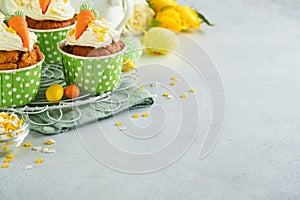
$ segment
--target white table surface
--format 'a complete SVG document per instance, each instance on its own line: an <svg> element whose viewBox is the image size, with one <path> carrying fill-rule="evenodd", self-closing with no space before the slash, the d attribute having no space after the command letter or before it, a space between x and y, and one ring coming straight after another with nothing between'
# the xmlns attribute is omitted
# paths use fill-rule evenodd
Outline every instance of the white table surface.
<svg viewBox="0 0 300 200"><path fill-rule="evenodd" d="M300 81L299 77L300 27L300 3L296 0L266 0L262 1L254 0L237 1L233 0L213 1L181 1L198 8L217 26L210 28L204 25L201 31L187 35L204 48L215 63L221 74L226 92L226 110L227 114L224 128L220 140L212 152L203 160L199 160L199 148L201 144L201 135L197 136L193 144L183 156L170 166L156 172L137 175L119 172L104 165L87 152L81 138L83 132L89 133L99 128L97 122L75 130L58 135L46 137L37 133L32 133L26 140L35 145L40 145L49 138L56 140L55 146L57 153L53 155L43 155L23 148L17 152L8 169L0 169L0 195L1 199L135 199L300 199L300 130L299 99ZM33 164L34 159L41 156L46 160L42 165ZM102 122L104 129L110 126L113 119L107 119ZM24 167L29 164L34 165L34 169L25 171Z"/></svg>

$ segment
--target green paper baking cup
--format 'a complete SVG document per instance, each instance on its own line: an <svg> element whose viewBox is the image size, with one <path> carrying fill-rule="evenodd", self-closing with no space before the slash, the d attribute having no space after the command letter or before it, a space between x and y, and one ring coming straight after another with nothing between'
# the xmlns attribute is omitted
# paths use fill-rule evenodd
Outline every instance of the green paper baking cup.
<svg viewBox="0 0 300 200"><path fill-rule="evenodd" d="M38 92L40 86L41 78L41 72L43 60L38 63L29 67L24 68L20 69L10 70L0 70L0 108L7 108L23 106L29 103L34 100Z"/></svg>
<svg viewBox="0 0 300 200"><path fill-rule="evenodd" d="M119 83L122 69L123 57L126 47L124 47L122 51L108 56L94 57L87 57L77 56L64 52L62 49L65 44L65 40L58 44L58 48L62 55L62 61L64 72L65 79L67 84L73 84L79 86L80 90L85 92L94 94L98 94L106 92L111 91L117 88Z"/></svg>
<svg viewBox="0 0 300 200"><path fill-rule="evenodd" d="M62 59L61 61L62 56L60 52L58 51L57 47L57 43L61 41L66 38L67 32L74 27L74 25L63 28L46 30L30 29L29 30L33 32L37 35L37 43L40 48L40 50L44 53L45 57L45 62L53 64L53 63L58 64L62 64Z"/></svg>
<svg viewBox="0 0 300 200"><path fill-rule="evenodd" d="M122 41L126 44L127 50L125 54L124 53L124 58L128 59L126 60L130 60L134 62L135 62L141 57L143 52L143 48L140 41L137 38L133 37L128 37L130 36L122 38Z"/></svg>

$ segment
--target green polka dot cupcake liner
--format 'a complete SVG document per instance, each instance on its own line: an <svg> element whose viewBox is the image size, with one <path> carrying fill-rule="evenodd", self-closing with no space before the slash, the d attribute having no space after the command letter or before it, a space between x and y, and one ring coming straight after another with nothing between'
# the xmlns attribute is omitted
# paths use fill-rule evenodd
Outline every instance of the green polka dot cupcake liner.
<svg viewBox="0 0 300 200"><path fill-rule="evenodd" d="M29 103L34 100L37 94L40 87L42 69L42 65L43 61L42 61L32 66L20 69L12 70L0 70L0 84L1 82L0 91L0 108L9 108L23 106Z"/></svg>
<svg viewBox="0 0 300 200"><path fill-rule="evenodd" d="M142 56L143 52L143 48L139 39L132 37L128 37L130 36L122 38L122 41L126 44L127 50L124 55L124 58L131 61L135 62Z"/></svg>
<svg viewBox="0 0 300 200"><path fill-rule="evenodd" d="M37 43L43 53L44 53L45 57L45 61L46 63L55 64L61 64L62 62L62 56L60 52L57 48L57 43L65 39L68 32L74 25L63 28L46 30L28 29L33 32L37 35Z"/></svg>
<svg viewBox="0 0 300 200"><path fill-rule="evenodd" d="M82 91L93 94L98 94L114 90L118 87L120 80L122 70L123 56L126 48L119 52L115 54L107 56L97 57L85 57L77 56L64 52L62 49L65 43L64 41L58 44L58 48L62 54L62 62L64 73L65 79L67 84L72 84L77 85L80 89Z"/></svg>

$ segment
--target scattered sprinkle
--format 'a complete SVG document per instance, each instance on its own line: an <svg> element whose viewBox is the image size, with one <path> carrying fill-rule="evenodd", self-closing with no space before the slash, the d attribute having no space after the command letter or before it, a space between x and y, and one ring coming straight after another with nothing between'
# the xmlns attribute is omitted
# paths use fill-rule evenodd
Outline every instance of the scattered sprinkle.
<svg viewBox="0 0 300 200"><path fill-rule="evenodd" d="M43 148L41 152L44 153L52 154L56 153L56 150L54 149Z"/></svg>
<svg viewBox="0 0 300 200"><path fill-rule="evenodd" d="M36 151L41 150L42 147L40 146L35 146L37 147L32 147L32 151Z"/></svg>
<svg viewBox="0 0 300 200"><path fill-rule="evenodd" d="M23 146L26 147L31 147L31 143L30 142L26 142L26 144L25 142Z"/></svg>
<svg viewBox="0 0 300 200"><path fill-rule="evenodd" d="M51 139L50 139L48 140L43 144L47 145L51 145L56 143L57 142Z"/></svg>
<svg viewBox="0 0 300 200"><path fill-rule="evenodd" d="M150 115L147 113L143 113L141 116L146 118L147 117Z"/></svg>
<svg viewBox="0 0 300 200"><path fill-rule="evenodd" d="M1 165L1 168L8 168L8 164L6 163L5 163Z"/></svg>
<svg viewBox="0 0 300 200"><path fill-rule="evenodd" d="M117 122L116 121L115 126L122 126L122 123L121 122Z"/></svg>
<svg viewBox="0 0 300 200"><path fill-rule="evenodd" d="M24 169L26 170L30 170L34 168L33 167L32 165L28 165L27 166L26 165Z"/></svg>
<svg viewBox="0 0 300 200"><path fill-rule="evenodd" d="M172 99L174 98L170 95L165 98L167 99Z"/></svg>
<svg viewBox="0 0 300 200"><path fill-rule="evenodd" d="M45 161L41 158L39 158L34 161L39 164L40 164L44 162Z"/></svg>
<svg viewBox="0 0 300 200"><path fill-rule="evenodd" d="M120 130L124 132L125 131L127 131L127 127L119 127Z"/></svg>
<svg viewBox="0 0 300 200"><path fill-rule="evenodd" d="M146 87L142 86L139 86L140 89L144 89Z"/></svg>
<svg viewBox="0 0 300 200"><path fill-rule="evenodd" d="M178 83L174 82L171 82L170 85L172 86L174 86Z"/></svg>
<svg viewBox="0 0 300 200"><path fill-rule="evenodd" d="M174 76L173 75L170 79L174 81L176 81L178 79Z"/></svg>
<svg viewBox="0 0 300 200"><path fill-rule="evenodd" d="M101 17L99 18L101 22L102 21L104 20L104 17Z"/></svg>
<svg viewBox="0 0 300 200"><path fill-rule="evenodd" d="M189 92L191 93L195 93L197 91L194 89L190 89Z"/></svg>
<svg viewBox="0 0 300 200"><path fill-rule="evenodd" d="M12 162L10 161L13 159L6 158L2 161L6 163Z"/></svg>
<svg viewBox="0 0 300 200"><path fill-rule="evenodd" d="M182 93L180 97L183 98L187 98L188 95L185 93L183 93L183 95Z"/></svg>
<svg viewBox="0 0 300 200"><path fill-rule="evenodd" d="M5 157L9 159L10 159L14 158L14 154L9 154Z"/></svg>
<svg viewBox="0 0 300 200"><path fill-rule="evenodd" d="M155 82L151 84L151 87L158 87L159 85L159 83L157 82Z"/></svg>
<svg viewBox="0 0 300 200"><path fill-rule="evenodd" d="M164 93L163 96L166 97L170 96L170 94L168 93Z"/></svg>
<svg viewBox="0 0 300 200"><path fill-rule="evenodd" d="M132 117L134 118L138 118L139 116L139 114L133 114Z"/></svg>

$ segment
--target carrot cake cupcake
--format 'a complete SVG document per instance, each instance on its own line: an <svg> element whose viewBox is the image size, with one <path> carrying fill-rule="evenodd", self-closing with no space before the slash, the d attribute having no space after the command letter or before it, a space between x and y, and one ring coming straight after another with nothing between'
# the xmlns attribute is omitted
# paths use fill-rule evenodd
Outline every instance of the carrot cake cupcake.
<svg viewBox="0 0 300 200"><path fill-rule="evenodd" d="M67 33L73 26L75 22L75 11L68 0L31 0L24 9L26 16L26 20L31 31L37 34L38 40L38 44L41 50L45 55L45 62L52 63L61 64L61 54L57 48L57 42L58 42L65 38Z"/></svg>
<svg viewBox="0 0 300 200"><path fill-rule="evenodd" d="M81 11L87 10L91 10L95 17L95 19L88 24L82 24L80 20L81 14L79 14L77 23L75 27L68 32L66 39L66 44L63 49L66 52L74 55L86 57L92 57L107 56L121 51L125 47L124 43L120 40L120 36L118 32L114 28L113 24L109 21L103 18L99 18L98 13L95 9L90 9L86 4L80 7Z"/></svg>
<svg viewBox="0 0 300 200"><path fill-rule="evenodd" d="M11 16L7 16L5 20L0 18L1 22L0 23L0 70L6 70L24 68L35 64L39 62L44 58L39 48L36 44L37 38L35 34L31 32L28 32L24 14L21 12L15 12L17 13Z"/></svg>

